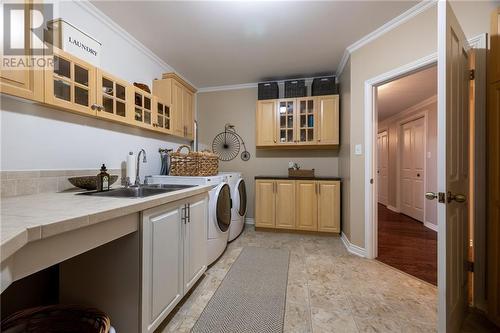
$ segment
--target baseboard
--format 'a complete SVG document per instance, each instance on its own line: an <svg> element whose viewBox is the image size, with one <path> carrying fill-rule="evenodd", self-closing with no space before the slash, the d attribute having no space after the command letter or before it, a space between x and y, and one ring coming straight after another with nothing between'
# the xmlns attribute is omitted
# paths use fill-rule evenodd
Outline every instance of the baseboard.
<svg viewBox="0 0 500 333"><path fill-rule="evenodd" d="M400 213L399 209L396 208L396 207L389 205L385 206L390 210L397 213Z"/></svg>
<svg viewBox="0 0 500 333"><path fill-rule="evenodd" d="M436 232L438 232L438 226L432 223L425 221L423 222L424 226Z"/></svg>
<svg viewBox="0 0 500 333"><path fill-rule="evenodd" d="M255 223L254 218L245 218L245 224L254 225L255 225Z"/></svg>
<svg viewBox="0 0 500 333"><path fill-rule="evenodd" d="M358 246L351 243L343 232L341 234L341 239L344 245L348 251L349 252L355 255L362 257L366 257L366 250L363 248Z"/></svg>

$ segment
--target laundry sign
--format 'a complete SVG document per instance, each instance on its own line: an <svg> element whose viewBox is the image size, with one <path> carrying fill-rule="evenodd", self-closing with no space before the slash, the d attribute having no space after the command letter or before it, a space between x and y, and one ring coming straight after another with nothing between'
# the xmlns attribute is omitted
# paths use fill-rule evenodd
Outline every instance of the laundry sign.
<svg viewBox="0 0 500 333"><path fill-rule="evenodd" d="M61 19L56 19L47 23L48 28L46 40L55 46L97 67L100 67L100 57L102 46L100 42L69 23Z"/></svg>

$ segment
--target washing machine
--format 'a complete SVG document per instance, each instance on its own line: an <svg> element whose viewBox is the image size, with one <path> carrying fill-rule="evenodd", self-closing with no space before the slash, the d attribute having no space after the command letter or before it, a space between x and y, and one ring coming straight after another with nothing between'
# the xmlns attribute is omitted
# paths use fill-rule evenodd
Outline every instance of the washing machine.
<svg viewBox="0 0 500 333"><path fill-rule="evenodd" d="M207 265L209 265L216 261L223 253L227 245L231 221L231 192L227 181L228 177L225 175L216 175L218 176L204 177L172 176L150 176L147 180L148 184L174 184L197 185L207 185L211 184L215 186L209 192L209 202L207 244L207 256L208 260Z"/></svg>
<svg viewBox="0 0 500 333"><path fill-rule="evenodd" d="M240 172L224 172L218 174L227 177L227 181L230 187L232 204L231 215L231 222L228 241L231 241L237 238L241 233L243 231L247 206L247 196L246 191L245 182Z"/></svg>

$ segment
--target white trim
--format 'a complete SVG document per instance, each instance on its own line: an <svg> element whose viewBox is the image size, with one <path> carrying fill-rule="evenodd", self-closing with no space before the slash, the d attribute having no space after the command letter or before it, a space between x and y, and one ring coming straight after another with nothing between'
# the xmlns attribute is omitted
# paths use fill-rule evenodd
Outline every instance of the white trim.
<svg viewBox="0 0 500 333"><path fill-rule="evenodd" d="M117 35L122 38L142 53L161 67L166 71L173 71L178 75L184 80L196 89L198 88L191 82L164 61L138 40L134 37L118 24L115 22L108 16L100 10L88 0L80 0L72 2L86 11L105 25L110 29Z"/></svg>
<svg viewBox="0 0 500 333"><path fill-rule="evenodd" d="M436 232L438 232L438 226L430 222L426 221L424 221L424 226Z"/></svg>
<svg viewBox="0 0 500 333"><path fill-rule="evenodd" d="M399 209L398 208L391 205L387 205L386 208L396 213L400 213Z"/></svg>
<svg viewBox="0 0 500 333"><path fill-rule="evenodd" d="M366 250L363 248L353 244L349 241L346 235L342 232L341 235L341 239L348 252L361 257L366 257Z"/></svg>
<svg viewBox="0 0 500 333"><path fill-rule="evenodd" d="M214 92L219 91L226 91L231 90L258 88L258 83L245 83L243 84L228 85L218 86L206 87L200 88L198 89L198 93Z"/></svg>
<svg viewBox="0 0 500 333"><path fill-rule="evenodd" d="M412 7L406 11L394 18L387 22L383 25L360 39L354 43L347 47L340 62L336 73L337 77L340 77L346 65L351 53L357 50L376 39L388 32L392 30L416 16L430 8L436 4L438 0L425 0Z"/></svg>
<svg viewBox="0 0 500 333"><path fill-rule="evenodd" d="M244 221L245 224L251 225L255 225L255 223L254 218L252 218L246 217Z"/></svg>
<svg viewBox="0 0 500 333"><path fill-rule="evenodd" d="M469 39L468 42L470 47L473 48L486 49L487 47L487 33L483 33Z"/></svg>

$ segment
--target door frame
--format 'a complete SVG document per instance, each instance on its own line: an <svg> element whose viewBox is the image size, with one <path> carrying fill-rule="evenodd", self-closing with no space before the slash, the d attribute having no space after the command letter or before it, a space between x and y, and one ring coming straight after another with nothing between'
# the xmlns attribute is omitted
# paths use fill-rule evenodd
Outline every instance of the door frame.
<svg viewBox="0 0 500 333"><path fill-rule="evenodd" d="M433 66L437 64L437 53L433 53L429 55L385 73L365 81L364 114L364 122L365 136L364 140L365 150L365 231L365 238L366 256L371 259L376 258L378 253L378 222L377 193L378 193L377 182L370 183L376 177L377 161L375 154L377 149L378 122L377 117L378 113L376 99L377 101L377 87L383 84Z"/></svg>

